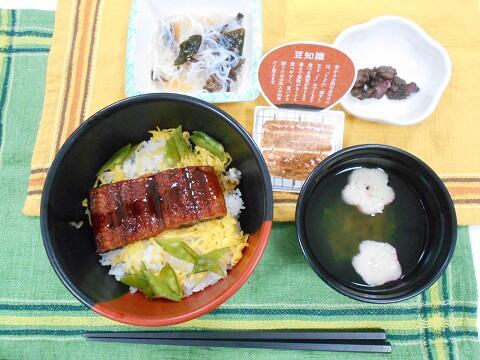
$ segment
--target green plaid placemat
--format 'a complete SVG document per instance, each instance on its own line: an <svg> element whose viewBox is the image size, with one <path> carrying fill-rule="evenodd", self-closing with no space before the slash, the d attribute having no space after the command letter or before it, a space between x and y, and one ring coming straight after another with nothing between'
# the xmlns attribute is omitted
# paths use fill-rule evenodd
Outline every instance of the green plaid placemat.
<svg viewBox="0 0 480 360"><path fill-rule="evenodd" d="M21 210L27 184L31 154L39 119L41 114L48 51L53 29L54 14L49 11L0 11L0 135L0 359L48 359L52 358L95 359L175 359L192 358L215 359L356 359L381 357L369 355L296 351L207 348L89 343L81 336L84 330L114 330L139 329L114 323L91 312L73 298L62 285L51 268L42 245L38 219L21 216ZM385 328L393 345L393 353L387 357L394 359L480 359L478 336L476 327L477 291L467 228L460 228L456 253L445 275L428 292L399 304L377 306L356 302L338 294L325 285L309 268L299 249L293 224L275 224L268 248L258 268L244 287L224 305L215 311L176 328L181 329L349 328L374 327Z"/></svg>

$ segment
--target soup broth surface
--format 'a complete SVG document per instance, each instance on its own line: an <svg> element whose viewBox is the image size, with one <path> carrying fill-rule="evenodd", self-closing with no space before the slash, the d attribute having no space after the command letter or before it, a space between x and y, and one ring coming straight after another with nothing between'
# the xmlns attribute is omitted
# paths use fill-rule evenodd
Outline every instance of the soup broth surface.
<svg viewBox="0 0 480 360"><path fill-rule="evenodd" d="M369 287L355 271L352 265L352 259L359 251L359 243L364 240L371 240L389 243L396 249L398 258L402 268L402 278L408 275L421 260L423 255L427 236L427 217L424 207L416 193L399 177L387 171L389 178L388 185L394 189L396 199L390 204L385 206L383 212L372 216L363 214L354 206L346 204L342 199L341 195L343 188L347 185L349 176L355 168L350 168L328 177L318 185L309 200L306 222L307 236L312 240L311 247L319 262L326 270L345 282L355 286L364 287Z"/></svg>

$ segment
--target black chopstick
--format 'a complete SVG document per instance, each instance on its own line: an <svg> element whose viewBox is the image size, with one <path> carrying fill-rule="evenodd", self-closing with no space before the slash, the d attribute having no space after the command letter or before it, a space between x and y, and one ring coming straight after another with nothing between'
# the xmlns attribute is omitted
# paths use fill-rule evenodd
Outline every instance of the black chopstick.
<svg viewBox="0 0 480 360"><path fill-rule="evenodd" d="M369 342L357 341L349 341L327 340L315 342L273 341L234 340L178 339L152 338L99 338L87 338L90 340L104 342L115 342L145 344L154 344L188 346L222 347L243 348L283 349L288 350L307 350L326 351L349 352L391 353L391 344L383 341L373 341Z"/></svg>
<svg viewBox="0 0 480 360"><path fill-rule="evenodd" d="M122 332L89 332L84 334L86 338L93 341L152 344L176 345L185 346L230 347L259 348L301 350L334 351L391 353L391 344L385 341L386 337L384 330L366 330L362 331L220 331L182 331L176 332L172 331Z"/></svg>
<svg viewBox="0 0 480 360"><path fill-rule="evenodd" d="M326 340L386 340L386 334L384 330L378 329L369 329L365 330L329 331L283 331L273 330L251 331L169 331L111 332L88 332L84 335L89 338L103 337L116 338L152 338L179 339L234 340Z"/></svg>

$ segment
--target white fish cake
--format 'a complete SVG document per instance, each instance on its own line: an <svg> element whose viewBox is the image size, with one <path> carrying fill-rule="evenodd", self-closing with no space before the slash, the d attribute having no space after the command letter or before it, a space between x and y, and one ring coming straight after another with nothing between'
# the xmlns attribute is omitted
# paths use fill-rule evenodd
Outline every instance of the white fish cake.
<svg viewBox="0 0 480 360"><path fill-rule="evenodd" d="M399 279L402 275L402 270L397 255L396 249L391 245L387 243L369 240L363 240L359 246L359 254L355 255L352 260L352 264L355 270L368 285L376 286L380 286L388 282Z"/></svg>
<svg viewBox="0 0 480 360"><path fill-rule="evenodd" d="M350 174L348 183L342 191L342 198L345 203L356 206L359 211L367 215L375 215L383 212L385 206L393 202L395 198L395 193L392 187L388 186L388 175L381 169L360 168L355 170Z"/></svg>

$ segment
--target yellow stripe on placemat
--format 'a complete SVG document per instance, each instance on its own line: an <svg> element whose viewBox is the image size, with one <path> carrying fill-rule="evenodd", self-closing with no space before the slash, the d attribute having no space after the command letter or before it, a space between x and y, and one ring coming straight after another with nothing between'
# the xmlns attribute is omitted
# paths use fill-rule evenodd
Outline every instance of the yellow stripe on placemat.
<svg viewBox="0 0 480 360"><path fill-rule="evenodd" d="M435 359L440 360L447 360L448 358L447 350L445 345L447 342L445 339L441 338L436 338L432 340L433 347L436 354Z"/></svg>
<svg viewBox="0 0 480 360"><path fill-rule="evenodd" d="M9 26L10 22L9 21L8 12L4 11L2 12L0 12L0 20L1 18L0 25L0 30L3 31L7 31L11 30Z"/></svg>
<svg viewBox="0 0 480 360"><path fill-rule="evenodd" d="M454 202L461 204L463 203L480 204L480 174L476 176L464 176L460 175L452 176L442 176L442 181L444 182L450 193Z"/></svg>
<svg viewBox="0 0 480 360"><path fill-rule="evenodd" d="M16 47L26 46L33 44L40 47L41 46L49 46L52 40L48 37L42 38L43 37L33 36L15 36L12 38L13 46ZM3 38L8 39L9 38L5 35L1 36L0 37L0 45L3 41L1 38Z"/></svg>
<svg viewBox="0 0 480 360"><path fill-rule="evenodd" d="M442 305L443 304L443 300L441 296L441 294L440 281L436 281L430 288L430 294L429 292L431 305L434 307L438 307Z"/></svg>
<svg viewBox="0 0 480 360"><path fill-rule="evenodd" d="M470 224L479 223L480 215L480 174L456 174L454 175L442 175L441 178L450 193L455 206L458 220L462 224Z"/></svg>
<svg viewBox="0 0 480 360"><path fill-rule="evenodd" d="M41 194L49 167L57 151L73 130L93 112L99 108L89 109L95 72L94 65L99 52L98 42L100 37L104 38L105 44L112 44L119 39L111 39L112 33L119 34L123 32L126 40L128 17L130 1L123 1L120 5L110 0L67 0L58 4L53 43L49 58L46 91L43 114L32 160L32 167L28 187L28 194L23 211L27 215L38 215L40 206ZM120 75L118 67L111 66L111 73L102 70L102 75L107 78L95 80L100 83L122 81L122 90L113 91L114 100L121 98L123 93L123 69ZM106 16L109 22L101 21L104 1L108 4L110 13ZM103 63L110 63L114 52L110 51L110 61L105 62L106 55ZM104 24L100 35L100 24ZM105 45L106 51L111 47ZM124 59L124 54L119 57Z"/></svg>
<svg viewBox="0 0 480 360"><path fill-rule="evenodd" d="M295 218L296 205L298 197L298 194L294 193L290 193L274 192L273 196L274 202L274 207L275 221L293 221Z"/></svg>
<svg viewBox="0 0 480 360"><path fill-rule="evenodd" d="M9 36L0 34L0 48L4 48L8 47L10 39L11 39ZM2 22L6 21L6 12L1 12ZM4 58L3 56L0 58Z"/></svg>
<svg viewBox="0 0 480 360"><path fill-rule="evenodd" d="M345 123L344 146L366 143L384 143L402 148L421 158L443 177L455 203L459 225L480 223L480 190L478 160L480 156L480 147L475 146L479 136L474 130L478 125L476 106L477 84L480 73L477 55L480 50L480 43L475 36L480 32L480 11L477 0L467 0L455 3L455 11L462 22L451 20L451 0L427 0L408 5L380 0L371 0L367 4L352 0L337 2L304 1L300 7L295 0L263 1L264 43L265 52L278 44L301 39L331 43L340 32L348 27L368 20L376 16L388 14L402 16L412 19L445 46L453 62L451 82L434 113L419 125L404 127L361 121L347 113ZM125 59L130 1L100 0L65 0L58 3L54 36L49 59L43 113L32 160L32 169L24 211L28 215L38 215L41 195L47 172L56 152L71 132L87 117L105 106L125 97ZM259 98L251 102L220 104L221 108L241 122L248 131L252 129L254 106L266 104L265 100ZM295 215L296 195L275 193L274 198L274 221L293 221Z"/></svg>
<svg viewBox="0 0 480 360"><path fill-rule="evenodd" d="M48 63L43 112L33 154L31 175L29 181L27 199L23 210L26 215L38 215L40 204L40 197L48 169L56 153L55 144L59 132L60 108L67 99L64 96L66 84L71 76L73 64L72 54L76 45L80 23L79 19L81 7L80 1L60 1L57 6L56 23ZM70 72L66 70L70 68Z"/></svg>
<svg viewBox="0 0 480 360"><path fill-rule="evenodd" d="M333 323L338 329L359 328L383 328L387 330L403 330L420 329L424 325L439 332L445 325L444 320L439 314L438 317L429 318L428 322L422 325L422 320L399 320L395 319L375 320L367 320L363 321L355 320L292 320L288 319L276 320L244 320L240 319L230 320L225 319L219 320L204 319L200 318L181 324L175 326L179 328L194 328L237 329L282 329L289 328L294 329L331 328ZM95 327L118 326L118 323L103 317L95 316L0 316L0 325L10 327L41 326L82 327ZM468 318L453 317L449 320L450 326L476 328L476 317Z"/></svg>

